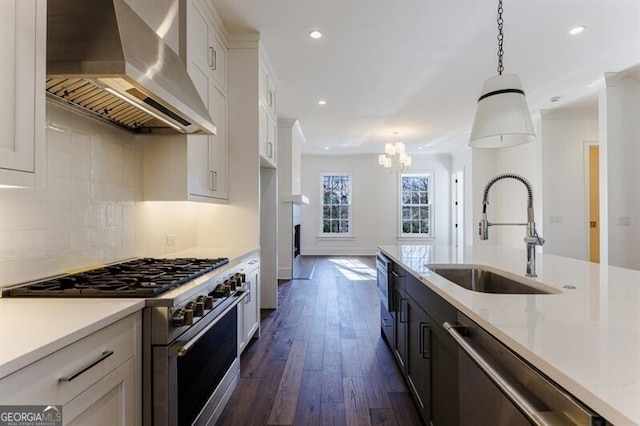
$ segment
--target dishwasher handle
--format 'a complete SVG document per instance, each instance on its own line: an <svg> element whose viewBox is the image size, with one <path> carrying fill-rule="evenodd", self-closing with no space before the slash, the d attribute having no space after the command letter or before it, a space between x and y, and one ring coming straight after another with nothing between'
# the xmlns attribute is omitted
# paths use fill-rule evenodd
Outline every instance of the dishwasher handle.
<svg viewBox="0 0 640 426"><path fill-rule="evenodd" d="M550 425L547 420L540 416L539 411L516 389L486 360L480 355L458 330L459 329L464 330L466 327L456 326L444 321L443 326L458 344L480 368L500 390L523 414L533 425Z"/></svg>

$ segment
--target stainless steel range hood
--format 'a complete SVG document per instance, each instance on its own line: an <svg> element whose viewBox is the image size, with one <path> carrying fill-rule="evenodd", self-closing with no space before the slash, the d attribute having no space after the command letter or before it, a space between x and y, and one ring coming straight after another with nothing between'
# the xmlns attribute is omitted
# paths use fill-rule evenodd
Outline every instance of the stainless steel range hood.
<svg viewBox="0 0 640 426"><path fill-rule="evenodd" d="M47 0L47 77L46 88L48 97L78 107L83 111L136 133L199 133L216 134L216 128L183 63L168 45L122 0Z"/></svg>

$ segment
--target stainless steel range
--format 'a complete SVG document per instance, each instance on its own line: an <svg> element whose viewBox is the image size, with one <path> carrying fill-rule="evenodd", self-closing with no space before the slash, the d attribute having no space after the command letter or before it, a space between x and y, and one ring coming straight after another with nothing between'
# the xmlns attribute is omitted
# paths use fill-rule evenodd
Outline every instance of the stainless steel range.
<svg viewBox="0 0 640 426"><path fill-rule="evenodd" d="M143 421L145 425L196 425L213 423L218 417L236 384L239 376L239 363L237 351L237 304L248 295L252 286L247 280L246 272L252 268L257 259L230 263L227 258L208 259L186 258L169 259L139 258L79 273L60 276L11 289L5 295L11 297L137 297L147 299L143 314Z"/></svg>

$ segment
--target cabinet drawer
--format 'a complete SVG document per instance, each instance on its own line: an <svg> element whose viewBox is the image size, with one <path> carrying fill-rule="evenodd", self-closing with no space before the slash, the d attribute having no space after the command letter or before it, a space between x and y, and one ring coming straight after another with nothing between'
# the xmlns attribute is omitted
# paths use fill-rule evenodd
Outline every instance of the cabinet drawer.
<svg viewBox="0 0 640 426"><path fill-rule="evenodd" d="M139 313L127 317L59 350L36 362L0 380L0 404L26 404L63 405L106 376L133 356L136 351L136 330L139 326Z"/></svg>

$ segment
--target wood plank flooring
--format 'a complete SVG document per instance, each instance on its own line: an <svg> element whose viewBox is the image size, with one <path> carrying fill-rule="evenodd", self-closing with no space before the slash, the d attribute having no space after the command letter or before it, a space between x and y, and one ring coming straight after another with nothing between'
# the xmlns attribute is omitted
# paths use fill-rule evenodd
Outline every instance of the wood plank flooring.
<svg viewBox="0 0 640 426"><path fill-rule="evenodd" d="M279 285L279 310L262 311L261 336L246 349L241 359L241 378L237 387L217 424L221 426L280 425L391 425L409 426L421 424L415 405L389 349L380 336L379 302L375 279L375 261L373 257L304 257L305 265L314 267L311 279L286 281Z"/></svg>

